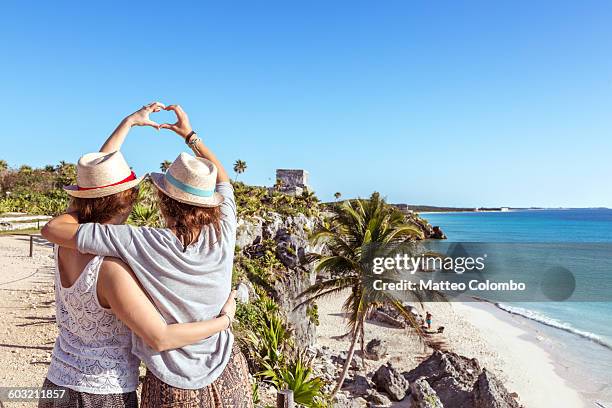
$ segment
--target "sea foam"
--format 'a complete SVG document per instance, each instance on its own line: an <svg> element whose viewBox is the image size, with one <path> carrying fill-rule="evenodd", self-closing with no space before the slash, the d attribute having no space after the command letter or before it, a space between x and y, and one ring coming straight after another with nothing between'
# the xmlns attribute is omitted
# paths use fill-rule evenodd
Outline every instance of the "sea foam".
<svg viewBox="0 0 612 408"><path fill-rule="evenodd" d="M530 310L520 307L512 306L501 303L494 303L498 308L512 314L520 316L547 326L562 330L596 343L612 351L612 342L607 341L597 334L583 330L578 329L574 327L569 323L559 321L536 311Z"/></svg>

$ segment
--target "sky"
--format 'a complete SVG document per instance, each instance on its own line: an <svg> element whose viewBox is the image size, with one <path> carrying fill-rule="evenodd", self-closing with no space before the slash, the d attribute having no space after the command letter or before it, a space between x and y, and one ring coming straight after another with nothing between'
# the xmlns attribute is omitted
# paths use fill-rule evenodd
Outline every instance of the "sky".
<svg viewBox="0 0 612 408"><path fill-rule="evenodd" d="M312 186L322 200L332 200L336 191L346 197L365 197L378 190L389 202L449 206L477 206L612 207L612 2L604 1L302 1L262 1L208 2L94 2L2 2L0 6L0 157L12 166L56 164L61 160L76 162L84 152L96 151L122 118L152 100L183 105L194 127L227 167L240 158L249 166L239 179L256 185L273 185L276 167L308 169ZM160 161L173 159L187 147L175 134L150 128L133 128L122 150L138 174L158 170ZM151 117L159 122L174 121L168 112Z"/></svg>

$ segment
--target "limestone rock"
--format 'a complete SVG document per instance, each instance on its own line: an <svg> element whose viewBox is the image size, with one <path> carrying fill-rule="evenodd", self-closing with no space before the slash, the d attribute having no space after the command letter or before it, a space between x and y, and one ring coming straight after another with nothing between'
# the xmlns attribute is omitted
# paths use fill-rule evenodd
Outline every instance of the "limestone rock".
<svg viewBox="0 0 612 408"><path fill-rule="evenodd" d="M410 384L410 394L412 401L411 408L443 408L442 402L436 393L425 379L426 378L419 378Z"/></svg>
<svg viewBox="0 0 612 408"><path fill-rule="evenodd" d="M409 387L408 381L396 370L392 366L389 361L386 365L382 365L374 374L372 380L376 385L376 390L386 392L392 400L400 401L404 398Z"/></svg>
<svg viewBox="0 0 612 408"><path fill-rule="evenodd" d="M236 300L240 302L245 304L249 303L250 295L249 287L248 287L246 283L242 282L237 285L236 290Z"/></svg>
<svg viewBox="0 0 612 408"><path fill-rule="evenodd" d="M360 374L355 374L353 379L346 379L343 385L343 390L347 390L354 396L360 396L367 395L368 391L375 385L371 381L364 376Z"/></svg>
<svg viewBox="0 0 612 408"><path fill-rule="evenodd" d="M431 356L414 369L406 374L405 378L411 383L422 377L426 379L429 384L436 392L444 406L455 407L470 407L472 398L471 392L474 384L481 371L480 365L476 359L471 359L452 353L444 353L436 350Z"/></svg>
<svg viewBox="0 0 612 408"><path fill-rule="evenodd" d="M259 217L251 217L247 218L238 218L236 234L236 245L241 249L251 245L255 242L257 238L261 237L263 232L263 219Z"/></svg>
<svg viewBox="0 0 612 408"><path fill-rule="evenodd" d="M487 370L483 369L474 386L473 393L473 404L474 408L520 408L520 405L507 390L500 380Z"/></svg>
<svg viewBox="0 0 612 408"><path fill-rule="evenodd" d="M447 239L446 235L445 234L439 226L433 226L432 231L432 233L430 237L432 239Z"/></svg>
<svg viewBox="0 0 612 408"><path fill-rule="evenodd" d="M365 349L367 358L378 361L384 357L387 353L387 345L385 341L375 338L368 342Z"/></svg>
<svg viewBox="0 0 612 408"><path fill-rule="evenodd" d="M335 397L332 406L335 408L365 408L367 405L367 401L361 397L355 398L349 397L348 393L342 392L338 392Z"/></svg>
<svg viewBox="0 0 612 408"><path fill-rule="evenodd" d="M383 408L390 407L392 403L389 397L385 394L372 389L370 389L367 394L366 399L369 403L369 407Z"/></svg>
<svg viewBox="0 0 612 408"><path fill-rule="evenodd" d="M286 316L287 322L293 331L296 345L301 348L306 348L314 344L316 337L316 327L308 315L308 305L298 306L302 299L297 297L315 282L314 265L307 259L307 255L312 252L321 252L321 246L313 246L307 238L314 229L318 219L300 214L293 216L282 216L278 213L268 212L262 217L255 217L239 218L238 222L236 246L247 256L253 258L263 256L266 250L265 240L274 240L276 256L287 269L286 273L274 282L273 286L270 290L272 296L277 300L282 311Z"/></svg>

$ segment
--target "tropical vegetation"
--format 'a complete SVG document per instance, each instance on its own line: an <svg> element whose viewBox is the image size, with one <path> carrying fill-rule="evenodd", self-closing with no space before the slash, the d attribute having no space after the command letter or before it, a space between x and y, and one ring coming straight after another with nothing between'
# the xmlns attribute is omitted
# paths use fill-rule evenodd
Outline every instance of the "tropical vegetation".
<svg viewBox="0 0 612 408"><path fill-rule="evenodd" d="M245 161L241 160L237 160L234 164L233 169L236 174L234 182L235 181L237 181L238 175L243 173L246 171L247 167L247 165Z"/></svg>
<svg viewBox="0 0 612 408"><path fill-rule="evenodd" d="M0 160L0 212L25 212L38 215L56 215L65 210L68 202L68 195L62 190L62 186L76 183L76 169L74 165L63 161L55 165L48 165L41 168L33 168L24 164L18 169L11 169L5 160Z"/></svg>
<svg viewBox="0 0 612 408"><path fill-rule="evenodd" d="M168 170L172 163L172 162L168 160L164 160L164 161L160 163L160 170L164 173Z"/></svg>
<svg viewBox="0 0 612 408"><path fill-rule="evenodd" d="M351 342L343 368L332 395L336 393L342 386L353 358L357 342L361 341L362 356L365 356L365 335L364 330L366 318L374 307L383 303L391 305L407 319L419 333L419 328L411 314L404 306L401 299L394 297L391 292L373 290L372 281L381 277L372 273L371 256L373 251L403 243L422 237L422 232L416 225L406 221L405 215L394 207L387 205L377 192L368 199L349 200L333 207L333 216L311 235L314 243L324 242L329 252L324 255L314 255L317 259L316 272L325 276L301 294L306 304L326 296L336 295L348 289L349 294L344 303L343 309L348 319L348 326ZM417 300L420 294L415 293Z"/></svg>

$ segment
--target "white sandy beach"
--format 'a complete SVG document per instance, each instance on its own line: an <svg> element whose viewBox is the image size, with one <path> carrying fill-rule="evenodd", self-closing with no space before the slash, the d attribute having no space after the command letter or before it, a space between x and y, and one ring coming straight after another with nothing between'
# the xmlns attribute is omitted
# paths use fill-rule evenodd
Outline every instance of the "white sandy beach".
<svg viewBox="0 0 612 408"><path fill-rule="evenodd" d="M520 402L527 408L576 408L588 406L586 402L576 390L572 389L556 371L551 357L543 347L528 339L532 337L518 322L511 321L520 318L515 316L503 316L504 312L497 310L493 305L477 303L428 303L424 307L433 314L434 326L445 326L444 336L450 350L470 358L477 358L482 366L494 372L505 384L509 391L518 393ZM413 369L425 356L430 354L432 350L426 350L419 340L409 335L402 329L392 328L368 321L366 325L366 341L374 337L384 340L388 343L389 354L387 359L392 361L393 365L401 371ZM346 332L344 321L340 310L345 297L337 296L319 302L319 312L318 343L339 352L348 350L349 340L339 340L333 338ZM376 370L384 361L366 361L368 371Z"/></svg>

